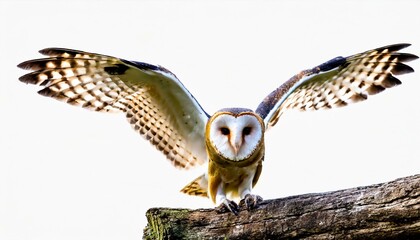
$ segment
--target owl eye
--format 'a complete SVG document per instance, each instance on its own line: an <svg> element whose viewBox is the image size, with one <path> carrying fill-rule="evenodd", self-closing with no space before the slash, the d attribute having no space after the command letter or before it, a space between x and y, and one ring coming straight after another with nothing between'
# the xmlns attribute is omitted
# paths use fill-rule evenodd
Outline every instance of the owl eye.
<svg viewBox="0 0 420 240"><path fill-rule="evenodd" d="M221 127L220 130L223 135L229 135L230 134L230 130L229 129L225 127Z"/></svg>
<svg viewBox="0 0 420 240"><path fill-rule="evenodd" d="M242 134L245 136L250 134L252 129L250 128L252 127L247 127L243 128Z"/></svg>

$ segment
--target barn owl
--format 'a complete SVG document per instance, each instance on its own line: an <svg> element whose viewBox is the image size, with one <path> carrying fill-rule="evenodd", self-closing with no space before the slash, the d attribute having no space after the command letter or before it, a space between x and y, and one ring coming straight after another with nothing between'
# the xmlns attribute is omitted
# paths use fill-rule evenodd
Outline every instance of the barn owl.
<svg viewBox="0 0 420 240"><path fill-rule="evenodd" d="M41 86L39 94L99 112L123 112L133 129L155 146L175 167L185 169L207 163L208 170L183 188L181 192L192 195L209 197L221 209L237 214L242 206L250 210L257 207L263 198L253 194L252 190L260 176L265 153L264 136L266 131L275 125L283 112L289 109L314 110L345 106L350 103L366 100L369 95L373 95L401 83L394 75L413 72L413 69L403 63L419 58L412 54L398 52L411 44L393 44L346 57L336 57L320 65L300 72L285 82L263 99L255 111L247 108L223 108L210 116L172 72L160 66L93 53L61 48L47 48L39 52L49 57L22 62L17 67L33 71L20 77L20 81ZM239 205L234 200L239 198Z"/></svg>

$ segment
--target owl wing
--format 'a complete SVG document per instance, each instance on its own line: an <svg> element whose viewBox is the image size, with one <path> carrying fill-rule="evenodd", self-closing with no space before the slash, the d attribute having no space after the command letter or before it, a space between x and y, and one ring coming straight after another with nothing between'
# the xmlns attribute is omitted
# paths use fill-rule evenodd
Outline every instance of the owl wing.
<svg viewBox="0 0 420 240"><path fill-rule="evenodd" d="M43 86L39 94L61 100L70 104L101 112L123 112L134 129L149 141L171 161L174 166L181 168L186 168L202 163L207 159L206 154L204 136L205 125L209 116L173 73L162 67L139 62L125 60L109 56L61 48L47 48L39 52L50 57L46 58L31 60L21 63L18 67L34 71L19 78L22 82Z"/></svg>
<svg viewBox="0 0 420 240"><path fill-rule="evenodd" d="M411 45L409 44L395 44L371 50L358 54L347 57L337 57L311 69L305 70L294 76L271 93L261 102L256 111L264 120L266 127L268 128L276 124L281 114L287 109L311 110L326 109L336 107L345 106L350 103L362 101L367 99L368 95L374 95L388 88L401 84L401 82L394 75L409 73L414 71L411 67L402 63L406 62L419 58L412 54L398 52L398 51Z"/></svg>

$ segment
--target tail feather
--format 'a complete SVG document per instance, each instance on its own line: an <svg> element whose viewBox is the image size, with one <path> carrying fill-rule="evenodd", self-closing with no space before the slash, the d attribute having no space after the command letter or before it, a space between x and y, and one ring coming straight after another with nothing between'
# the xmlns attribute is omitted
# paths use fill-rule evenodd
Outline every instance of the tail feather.
<svg viewBox="0 0 420 240"><path fill-rule="evenodd" d="M206 174L203 174L191 182L182 189L181 188L181 192L190 195L197 196L208 197L207 186L207 179L205 175Z"/></svg>

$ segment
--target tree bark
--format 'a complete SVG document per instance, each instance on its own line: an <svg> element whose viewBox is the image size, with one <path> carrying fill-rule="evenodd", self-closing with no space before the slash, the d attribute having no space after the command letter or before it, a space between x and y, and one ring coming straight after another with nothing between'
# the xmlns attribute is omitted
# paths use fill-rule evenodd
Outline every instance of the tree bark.
<svg viewBox="0 0 420 240"><path fill-rule="evenodd" d="M256 209L249 211L242 209L237 217L231 213L218 213L213 209L199 209L195 210L183 209L155 208L149 209L146 214L149 223L144 230L144 239L420 239L420 174L398 179L391 182L324 193L307 194L265 201Z"/></svg>

